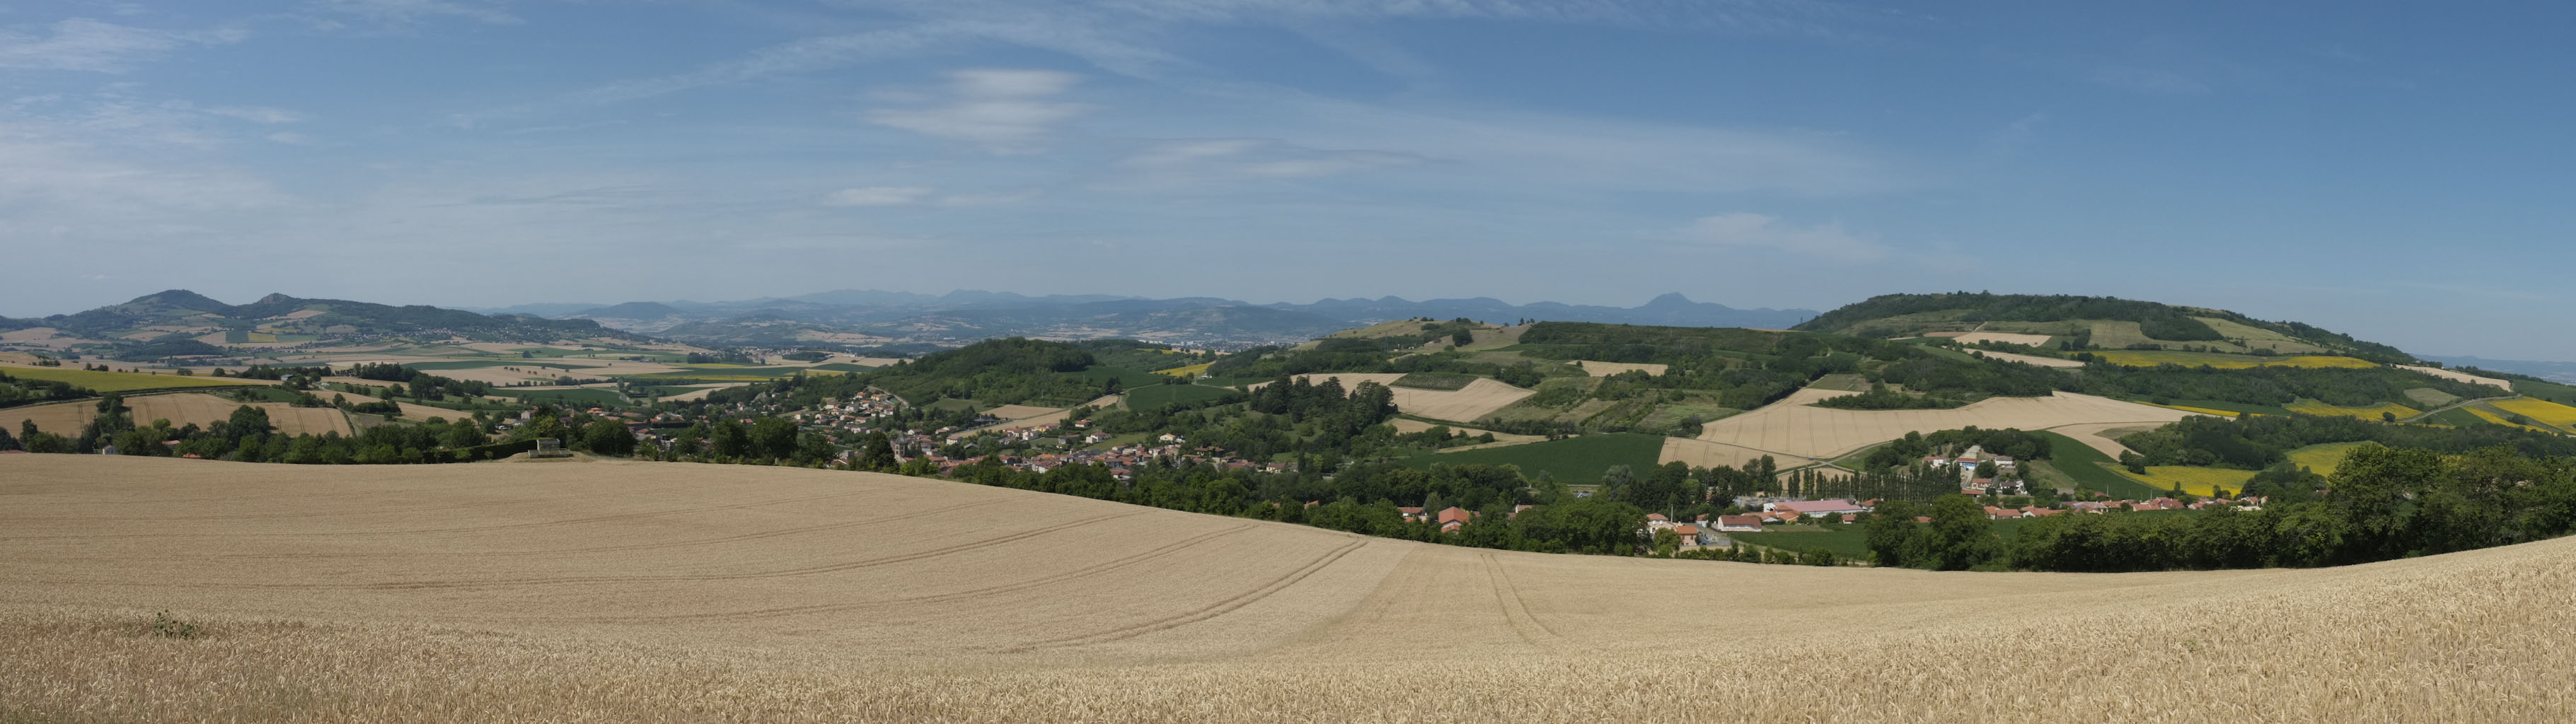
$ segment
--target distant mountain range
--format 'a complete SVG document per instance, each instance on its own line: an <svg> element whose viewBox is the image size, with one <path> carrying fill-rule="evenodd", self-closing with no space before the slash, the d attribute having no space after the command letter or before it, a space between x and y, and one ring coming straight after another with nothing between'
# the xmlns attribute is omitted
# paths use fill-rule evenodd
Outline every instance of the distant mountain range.
<svg viewBox="0 0 2576 724"><path fill-rule="evenodd" d="M726 302L634 301L610 305L531 304L474 311L596 321L603 326L701 344L767 346L812 344L952 346L989 338L1015 336L1066 339L1126 337L1183 345L1223 348L1302 341L1343 329L1406 318L1469 319L1506 324L1525 319L1679 326L1784 328L1816 317L1815 310L1743 309L1693 301L1675 292L1632 308L1540 302L1516 305L1490 298L1408 300L1397 297L1325 299L1309 304L1280 303L1258 304L1212 297L1158 299L1109 295L1030 295L964 289L941 295L865 290L841 290L804 295Z"/></svg>
<svg viewBox="0 0 2576 724"><path fill-rule="evenodd" d="M94 309L39 318L0 318L0 332L51 330L18 336L18 346L47 351L94 353L127 360L226 355L240 345L278 346L357 337L437 333L491 341L632 336L587 320L546 318L526 315L493 315L422 305L397 306L336 299L305 299L274 292L248 304L233 305L187 290L169 290Z"/></svg>
<svg viewBox="0 0 2576 724"><path fill-rule="evenodd" d="M2496 360L2470 356L2424 356L2423 359L2440 362L2449 367L2474 367L2486 370L2528 375L2566 384L2576 384L2576 363L2564 362L2517 360Z"/></svg>

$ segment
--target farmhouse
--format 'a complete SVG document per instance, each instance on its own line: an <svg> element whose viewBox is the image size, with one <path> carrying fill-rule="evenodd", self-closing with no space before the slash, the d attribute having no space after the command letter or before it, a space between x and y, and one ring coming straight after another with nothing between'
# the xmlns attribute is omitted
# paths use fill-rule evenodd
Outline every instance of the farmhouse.
<svg viewBox="0 0 2576 724"><path fill-rule="evenodd" d="M1790 501L1764 504L1764 510L1777 513L1787 513L1809 517L1820 517L1850 513L1868 512L1868 508L1844 499L1833 499L1818 501Z"/></svg>
<svg viewBox="0 0 2576 724"><path fill-rule="evenodd" d="M1761 532L1763 524L1761 516L1751 515L1723 515L1718 518L1717 530L1721 532Z"/></svg>

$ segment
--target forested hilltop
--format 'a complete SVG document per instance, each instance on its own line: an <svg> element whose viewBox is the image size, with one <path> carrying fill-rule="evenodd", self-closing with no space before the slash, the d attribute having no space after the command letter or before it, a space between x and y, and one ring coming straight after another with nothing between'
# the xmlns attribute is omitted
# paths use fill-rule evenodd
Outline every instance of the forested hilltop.
<svg viewBox="0 0 2576 724"><path fill-rule="evenodd" d="M1894 294L1878 296L1825 313L1792 329L1880 337L1916 336L1932 332L2061 330L2070 337L2092 341L2094 321L2127 323L2154 345L2242 341L2246 335L2237 326L2273 333L2329 351L2383 363L2413 363L2417 359L2399 349L2300 323L2264 321L2229 311L2105 297L2066 295L2031 295L1957 292L1936 294ZM2141 343L2119 334L2113 349L2125 349Z"/></svg>

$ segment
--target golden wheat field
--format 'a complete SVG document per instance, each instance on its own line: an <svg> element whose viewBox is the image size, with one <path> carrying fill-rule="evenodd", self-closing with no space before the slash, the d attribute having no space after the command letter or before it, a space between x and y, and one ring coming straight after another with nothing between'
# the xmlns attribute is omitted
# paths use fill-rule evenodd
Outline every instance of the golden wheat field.
<svg viewBox="0 0 2576 724"><path fill-rule="evenodd" d="M298 408L287 403L269 402L244 403L204 393L164 393L123 398L133 422L147 427L157 420L168 420L173 428L194 424L202 427L226 420L236 409L245 405L264 409L279 433L290 435L337 433L347 435L353 431L345 414L335 408ZM97 415L97 399L34 405L0 410L0 424L15 433L23 421L33 421L43 432L74 436ZM456 416L455 411L437 410L438 415ZM356 396L361 401L375 398Z"/></svg>
<svg viewBox="0 0 2576 724"><path fill-rule="evenodd" d="M295 467L150 459L0 455L0 721L584 722L828 721L1455 722L1526 721L1909 722L2555 722L2576 716L2576 542L2567 540L2337 569L2119 574L2004 574L1784 566L1488 552L928 480L798 469L611 462L519 463L397 467ZM148 635L153 611L203 627L188 640Z"/></svg>
<svg viewBox="0 0 2576 724"><path fill-rule="evenodd" d="M2189 412L2066 392L2038 398L1991 398L1954 409L1875 411L1818 407L1811 404L1826 398L1857 393L1810 388L1756 410L1707 423L1697 439L1762 451L1814 459L1829 459L1878 443L1903 437L1908 432L1927 432L1971 426L2033 430L2088 424L2135 423L2150 427L2192 416Z"/></svg>

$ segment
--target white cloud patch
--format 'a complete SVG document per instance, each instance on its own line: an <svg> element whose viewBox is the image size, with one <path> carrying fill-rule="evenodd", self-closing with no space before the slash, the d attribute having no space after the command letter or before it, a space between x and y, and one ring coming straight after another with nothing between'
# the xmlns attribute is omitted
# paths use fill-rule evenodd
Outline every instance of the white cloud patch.
<svg viewBox="0 0 2576 724"><path fill-rule="evenodd" d="M449 0L316 0L308 5L313 9L325 13L354 16L385 24L408 24L431 18L452 17L493 25L513 25L523 22L519 17L487 4Z"/></svg>
<svg viewBox="0 0 2576 724"><path fill-rule="evenodd" d="M851 207L911 206L918 205L950 207L987 206L1014 203L1032 198L1038 195L1033 191L1017 191L967 194L940 194L936 189L925 187L876 186L847 188L827 194L823 202L828 206Z"/></svg>
<svg viewBox="0 0 2576 724"><path fill-rule="evenodd" d="M891 187L880 186L843 189L829 194L824 201L829 206L896 206L918 204L928 199L935 190L927 187Z"/></svg>
<svg viewBox="0 0 2576 724"><path fill-rule="evenodd" d="M209 114L269 125L295 123L306 120L302 114L280 109L263 107L216 107L203 110Z"/></svg>
<svg viewBox="0 0 2576 724"><path fill-rule="evenodd" d="M1193 139L1158 143L1121 161L1120 165L1157 174L1194 177L1225 176L1276 178L1322 177L1419 164L1427 159L1417 155L1369 150L1339 150L1308 148L1273 139Z"/></svg>
<svg viewBox="0 0 2576 724"><path fill-rule="evenodd" d="M1046 137L1055 125L1093 109L1089 105L1058 100L1080 77L1057 71L1018 69L976 69L951 72L949 94L946 103L918 108L884 108L868 111L864 116L873 123L943 139L978 144L998 153L1026 151Z"/></svg>
<svg viewBox="0 0 2576 724"><path fill-rule="evenodd" d="M143 62L188 45L238 42L247 34L231 29L200 32L176 32L120 25L83 18L70 18L39 31L0 28L0 68L10 68L122 73Z"/></svg>
<svg viewBox="0 0 2576 724"><path fill-rule="evenodd" d="M1847 232L1837 221L1801 227L1768 215L1746 212L1735 212L1696 219L1680 231L1680 235L1689 240L1722 247L1765 248L1818 256L1847 261L1874 261L1888 257L1889 249L1872 238Z"/></svg>

